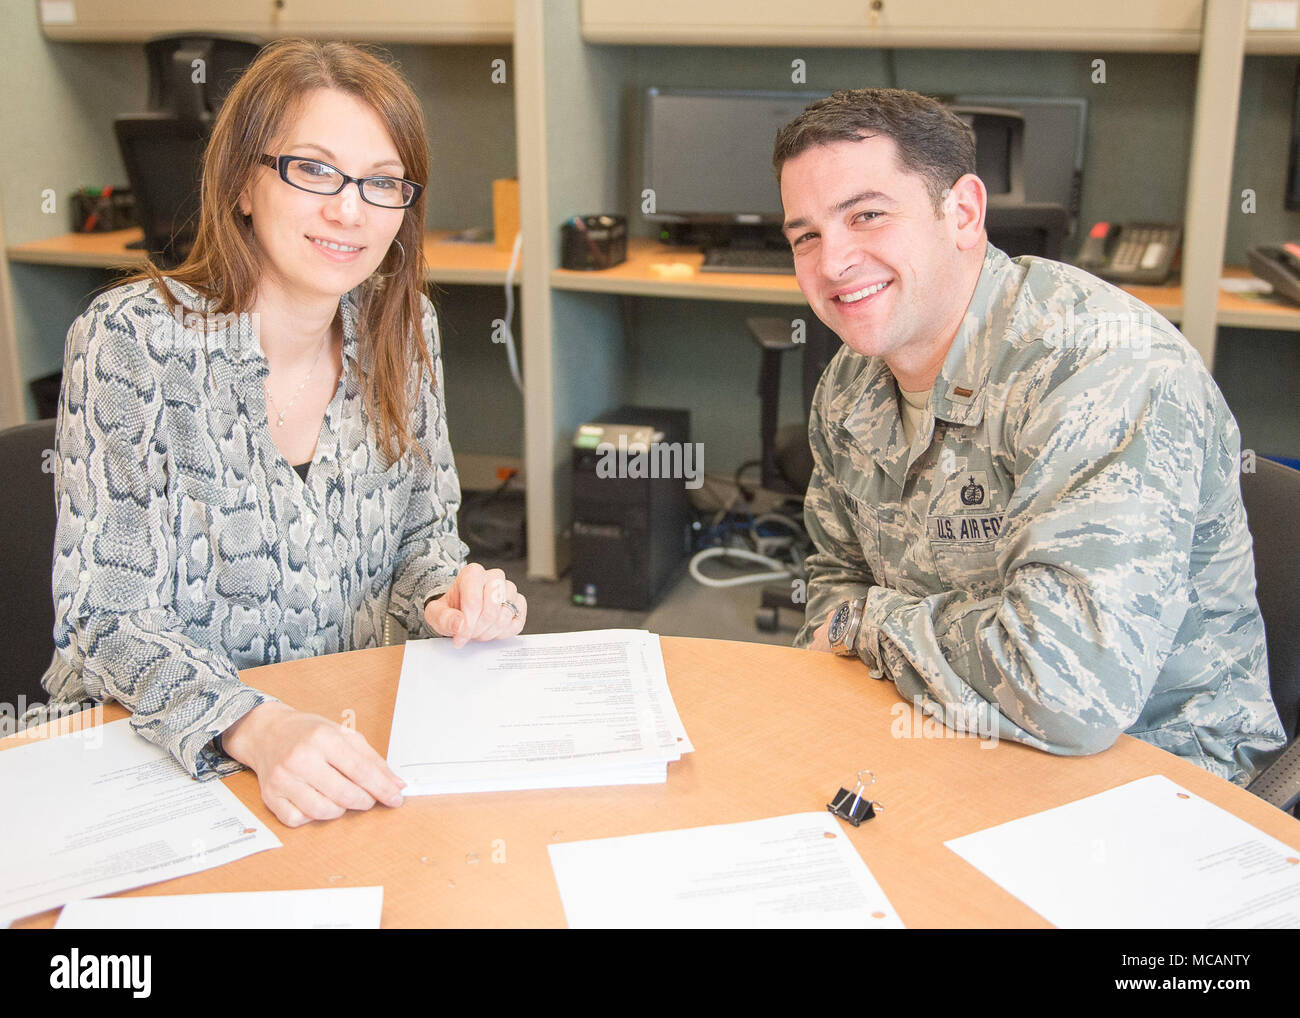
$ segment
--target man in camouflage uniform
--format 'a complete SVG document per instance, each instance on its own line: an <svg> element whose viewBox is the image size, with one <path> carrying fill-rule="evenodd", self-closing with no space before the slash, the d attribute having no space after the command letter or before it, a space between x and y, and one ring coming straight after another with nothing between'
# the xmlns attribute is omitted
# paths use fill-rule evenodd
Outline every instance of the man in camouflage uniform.
<svg viewBox="0 0 1300 1018"><path fill-rule="evenodd" d="M1270 694L1263 627L1254 594L1252 547L1239 491L1240 435L1224 400L1196 353L1169 323L1126 293L1070 266L1032 257L1011 259L986 241L984 186L974 174L973 133L941 105L914 93L875 89L840 93L814 104L779 134L774 157L799 284L814 311L845 343L820 380L809 425L814 467L804 515L818 552L810 558L806 623L795 644L859 655L873 676L891 678L902 695L957 727L976 710L990 714L998 735L1066 756L1099 752L1124 731L1243 784L1285 741Z"/></svg>

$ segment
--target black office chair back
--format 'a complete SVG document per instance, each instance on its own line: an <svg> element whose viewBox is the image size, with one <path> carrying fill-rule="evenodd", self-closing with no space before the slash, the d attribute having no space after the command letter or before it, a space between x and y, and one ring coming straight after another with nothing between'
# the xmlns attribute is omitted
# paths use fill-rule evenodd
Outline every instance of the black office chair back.
<svg viewBox="0 0 1300 1018"><path fill-rule="evenodd" d="M805 421L810 417L815 391L822 374L842 345L841 339L815 316L810 316L802 356L802 386Z"/></svg>
<svg viewBox="0 0 1300 1018"><path fill-rule="evenodd" d="M248 37L191 33L187 34L157 36L146 41L145 49L149 72L148 110L169 113L181 119L205 119L216 115L227 93L244 69L255 59L263 45L261 41Z"/></svg>
<svg viewBox="0 0 1300 1018"><path fill-rule="evenodd" d="M1300 726L1300 586L1300 543L1294 530L1294 507L1300 503L1300 471L1259 457L1255 463L1256 471L1241 473L1241 490L1255 551L1256 594L1265 627L1272 695L1289 740L1294 739Z"/></svg>
<svg viewBox="0 0 1300 1018"><path fill-rule="evenodd" d="M165 270L182 263L192 247L197 232L200 204L200 181L202 162L212 124L229 89L259 52L262 43L247 38L190 34L156 37L144 44L150 72L148 112L119 116L115 121L115 131L151 259Z"/></svg>
<svg viewBox="0 0 1300 1018"><path fill-rule="evenodd" d="M3 621L4 640L0 642L0 700L21 716L21 696L28 706L48 699L39 682L53 655L54 615L51 576L56 519L53 486L55 420L50 419L0 430L0 520L0 560L3 564L3 580L0 584L0 617Z"/></svg>
<svg viewBox="0 0 1300 1018"><path fill-rule="evenodd" d="M197 234L200 205L200 181L203 156L210 130L209 121L182 119L167 113L144 113L116 118L114 126L123 160L134 195L148 253L153 261L165 269L177 267L187 256Z"/></svg>

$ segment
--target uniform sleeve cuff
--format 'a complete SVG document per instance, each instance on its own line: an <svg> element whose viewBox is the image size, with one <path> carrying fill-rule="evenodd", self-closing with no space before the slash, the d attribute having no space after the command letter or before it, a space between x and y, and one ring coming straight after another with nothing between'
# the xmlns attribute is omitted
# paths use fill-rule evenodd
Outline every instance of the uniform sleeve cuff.
<svg viewBox="0 0 1300 1018"><path fill-rule="evenodd" d="M859 657L866 665L872 678L885 679L889 677L886 673L880 647L880 628L891 612L907 603L907 596L898 591L874 585L868 591L856 648Z"/></svg>

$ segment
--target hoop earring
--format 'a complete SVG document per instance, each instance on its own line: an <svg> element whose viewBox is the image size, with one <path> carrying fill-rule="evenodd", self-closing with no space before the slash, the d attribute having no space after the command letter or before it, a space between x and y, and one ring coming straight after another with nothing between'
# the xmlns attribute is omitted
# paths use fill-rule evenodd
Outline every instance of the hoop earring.
<svg viewBox="0 0 1300 1018"><path fill-rule="evenodd" d="M376 272L376 277L383 279L387 279L397 275L401 272L405 265L406 257L404 246L396 239L392 242L397 245L401 251L402 259L397 269L390 273L384 274Z"/></svg>

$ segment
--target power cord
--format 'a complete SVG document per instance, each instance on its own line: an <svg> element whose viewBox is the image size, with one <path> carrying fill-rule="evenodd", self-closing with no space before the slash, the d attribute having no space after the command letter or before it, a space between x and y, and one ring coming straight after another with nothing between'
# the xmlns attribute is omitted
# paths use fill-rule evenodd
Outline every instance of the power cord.
<svg viewBox="0 0 1300 1018"><path fill-rule="evenodd" d="M514 309L514 278L521 251L522 239L522 232L517 232L513 245L511 258L507 271L504 285L506 310L503 326L503 332L510 373L519 391L523 394L523 386L518 363L518 358L512 328Z"/></svg>
<svg viewBox="0 0 1300 1018"><path fill-rule="evenodd" d="M810 549L810 543L804 528L796 518L781 512L766 512L756 515L732 512L737 502L752 503L754 493L737 483L737 493L714 517L710 525L701 531L698 542L705 546L690 558L688 571L696 581L708 587L725 588L755 583L765 583L806 576L805 560ZM712 559L720 559L724 562L754 563L766 567L765 571L750 572L743 575L723 578L705 575L700 564ZM736 473L738 483L741 470L745 469L746 463Z"/></svg>

